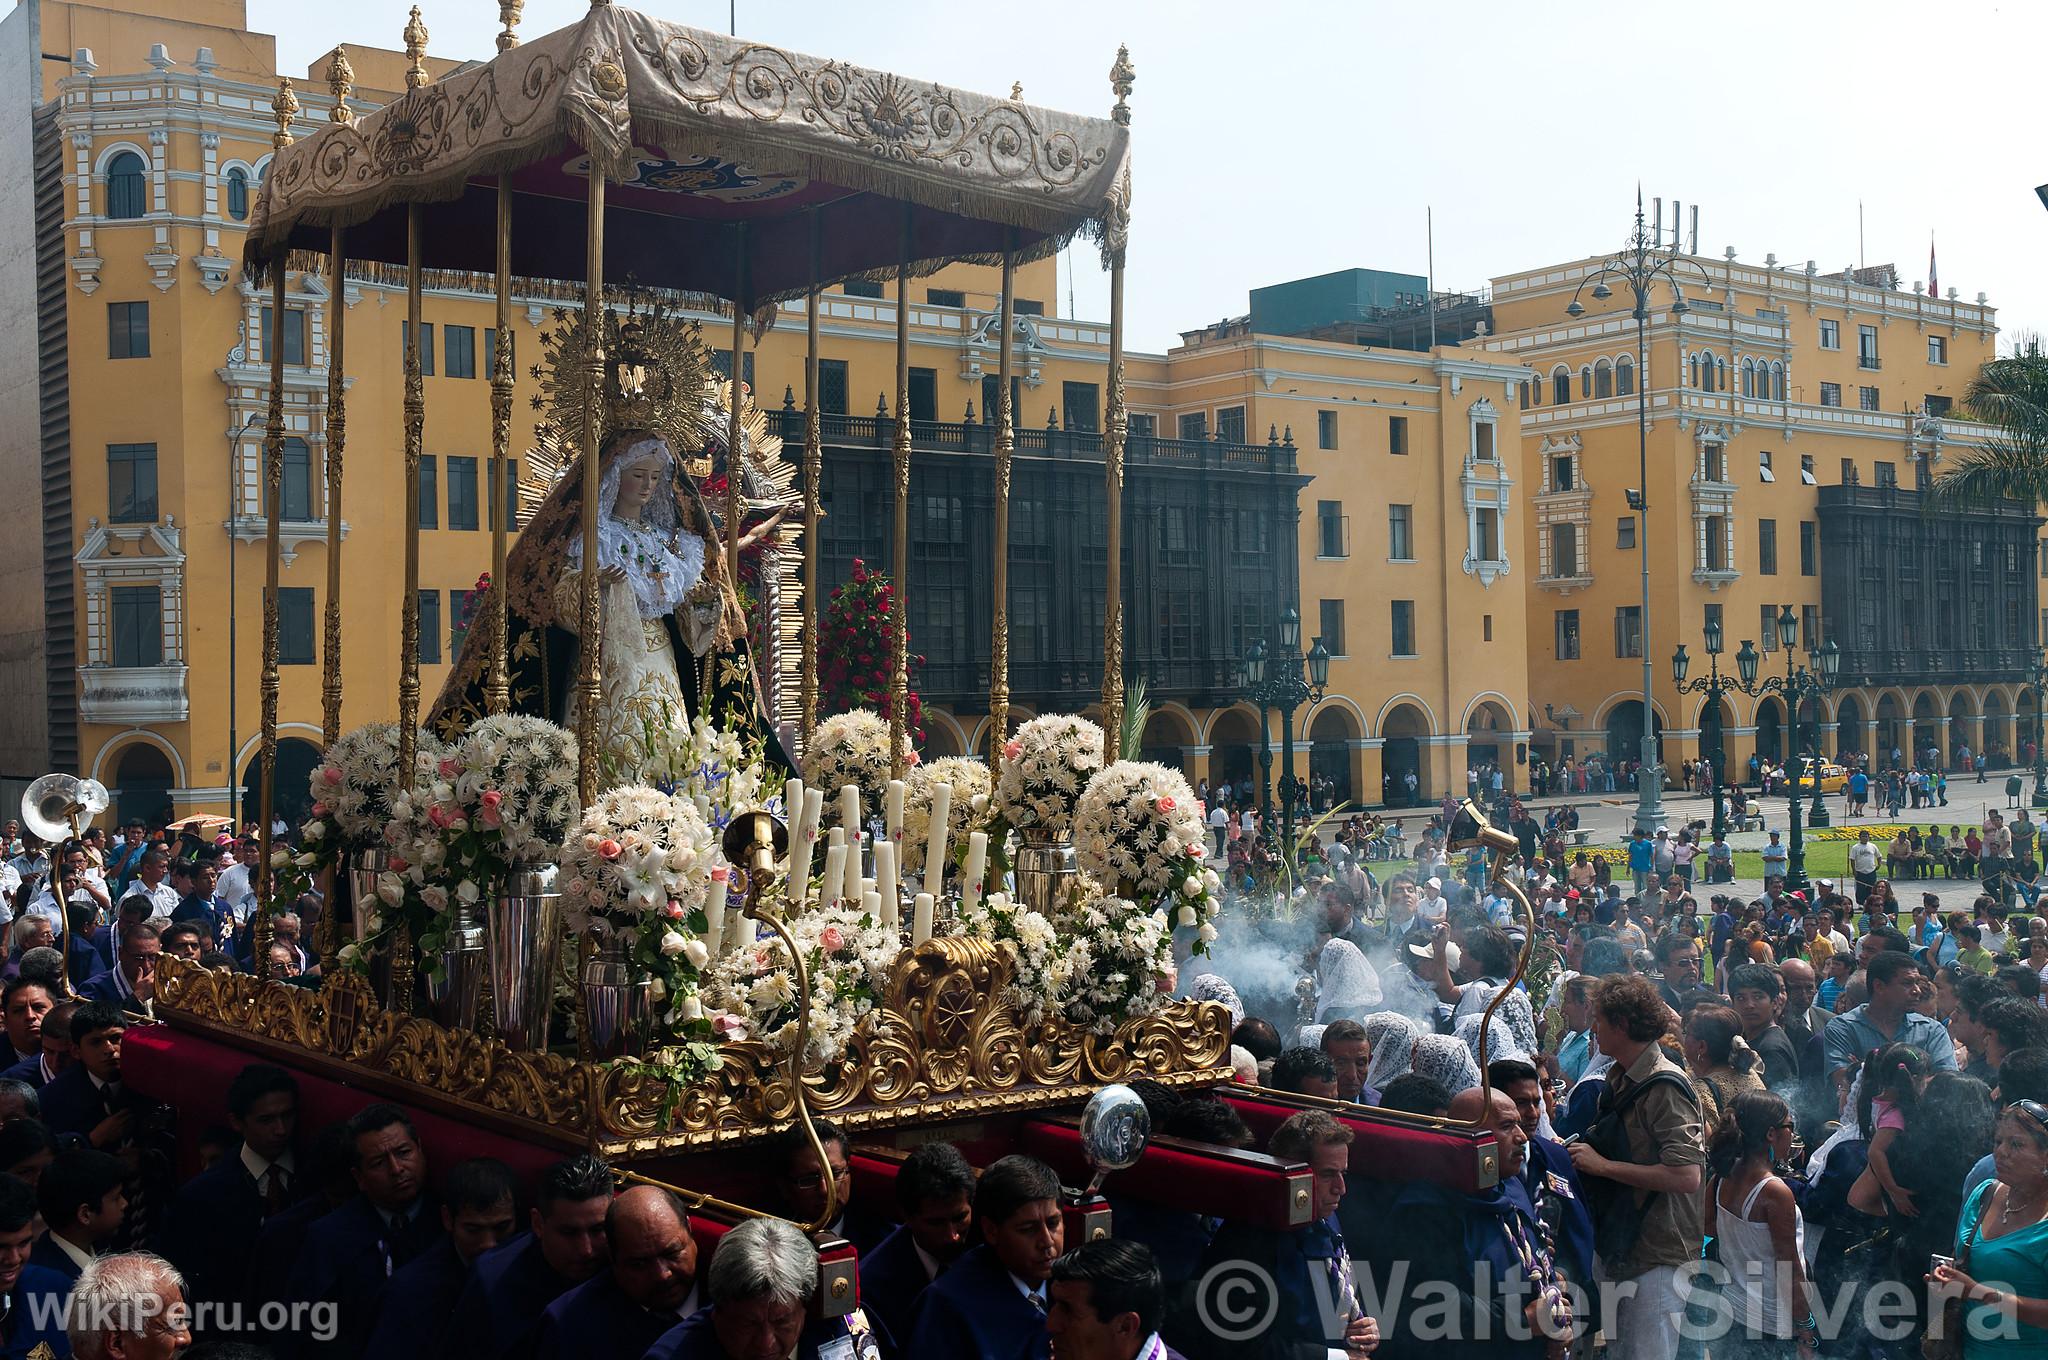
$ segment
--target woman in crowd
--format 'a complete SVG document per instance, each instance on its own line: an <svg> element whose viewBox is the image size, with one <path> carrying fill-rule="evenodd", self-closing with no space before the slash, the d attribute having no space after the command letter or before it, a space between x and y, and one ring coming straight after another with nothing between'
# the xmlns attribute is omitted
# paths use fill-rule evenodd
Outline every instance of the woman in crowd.
<svg viewBox="0 0 2048 1360"><path fill-rule="evenodd" d="M1398 1012L1382 1011L1371 1015L1364 1023L1369 1055L1369 1065L1364 1084L1382 1092L1390 1081L1412 1069L1414 1044L1421 1031L1415 1021Z"/></svg>
<svg viewBox="0 0 2048 1360"><path fill-rule="evenodd" d="M1804 1264L1804 1231L1799 1207L1792 1190L1775 1170L1791 1157L1796 1124L1784 1099L1765 1090L1745 1090L1735 1095L1712 1129L1706 1154L1711 1172L1712 1232L1730 1282L1721 1292L1735 1331L1711 1346L1715 1360L1787 1360L1814 1355L1818 1340Z"/></svg>
<svg viewBox="0 0 2048 1360"><path fill-rule="evenodd" d="M1926 1279L1963 1299L1969 1325L1963 1336L1964 1360L2002 1360L2048 1354L2048 1108L2028 1100L2009 1106L1997 1123L1993 1154L1996 1177L1980 1186L1963 1207L1950 1250L1955 1263L1936 1265Z"/></svg>
<svg viewBox="0 0 2048 1360"><path fill-rule="evenodd" d="M1709 1003L1693 1006L1683 1028L1683 1048L1687 1068L1701 1108L1703 1123L1711 1129L1719 1115L1730 1107L1735 1098L1744 1091L1762 1091L1759 1057L1743 1038L1740 1018L1732 1008Z"/></svg>
<svg viewBox="0 0 2048 1360"><path fill-rule="evenodd" d="M1453 1096L1480 1083L1480 1074L1468 1044L1451 1035L1425 1034L1414 1040L1411 1070L1436 1082Z"/></svg>

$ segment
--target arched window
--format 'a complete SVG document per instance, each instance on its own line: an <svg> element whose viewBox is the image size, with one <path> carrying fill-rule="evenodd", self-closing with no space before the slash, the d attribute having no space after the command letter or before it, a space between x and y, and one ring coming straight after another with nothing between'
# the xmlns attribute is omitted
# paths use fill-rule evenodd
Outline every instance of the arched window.
<svg viewBox="0 0 2048 1360"><path fill-rule="evenodd" d="M106 168L105 215L113 219L138 219L145 214L146 208L144 163L139 155L124 150L111 160Z"/></svg>
<svg viewBox="0 0 2048 1360"><path fill-rule="evenodd" d="M1580 381L1580 395L1582 400L1591 399L1595 394L1593 375L1593 370L1590 365L1582 366Z"/></svg>
<svg viewBox="0 0 2048 1360"><path fill-rule="evenodd" d="M1633 361L1625 354L1616 361L1616 391L1618 395L1633 395L1635 388L1635 378Z"/></svg>
<svg viewBox="0 0 2048 1360"><path fill-rule="evenodd" d="M1594 366L1594 388L1593 395L1599 398L1607 398L1613 396L1613 369L1607 360L1602 359Z"/></svg>
<svg viewBox="0 0 2048 1360"><path fill-rule="evenodd" d="M1556 404L1565 404L1571 401L1570 385L1571 381L1568 369L1561 365L1554 369L1551 380L1552 388L1552 401Z"/></svg>
<svg viewBox="0 0 2048 1360"><path fill-rule="evenodd" d="M228 172L226 184L227 213L232 220L243 221L247 219L249 208L249 180L247 171L239 166Z"/></svg>
<svg viewBox="0 0 2048 1360"><path fill-rule="evenodd" d="M1754 360L1745 357L1741 365L1741 373L1742 395L1747 398L1758 396L1756 388L1756 366Z"/></svg>
<svg viewBox="0 0 2048 1360"><path fill-rule="evenodd" d="M1774 394L1774 399L1782 402L1787 399L1787 382L1786 367L1781 361L1772 364L1772 375Z"/></svg>
<svg viewBox="0 0 2048 1360"><path fill-rule="evenodd" d="M1688 358L1689 376L1689 385L1698 389L1701 385L1701 360L1699 354L1693 354Z"/></svg>
<svg viewBox="0 0 2048 1360"><path fill-rule="evenodd" d="M1711 385L1711 390L1720 391L1728 391L1726 364L1725 360L1717 357L1713 361L1713 381Z"/></svg>

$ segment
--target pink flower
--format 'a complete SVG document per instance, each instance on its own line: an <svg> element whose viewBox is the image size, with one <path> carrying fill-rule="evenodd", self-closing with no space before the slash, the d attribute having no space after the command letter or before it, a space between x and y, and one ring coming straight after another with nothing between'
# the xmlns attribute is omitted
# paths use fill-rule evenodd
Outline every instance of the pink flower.
<svg viewBox="0 0 2048 1360"><path fill-rule="evenodd" d="M681 920L685 914L682 905L674 899L670 899L666 904L663 910L664 916L671 920Z"/></svg>
<svg viewBox="0 0 2048 1360"><path fill-rule="evenodd" d="M442 777L452 779L458 776L461 772L461 765L458 759L451 756L442 758L438 764L438 771Z"/></svg>
<svg viewBox="0 0 2048 1360"><path fill-rule="evenodd" d="M604 860L616 860L622 852L620 844L615 840L607 837L601 840L597 847L597 854Z"/></svg>
<svg viewBox="0 0 2048 1360"><path fill-rule="evenodd" d="M721 1038L743 1039L748 1031L744 1018L729 1014L721 1014L712 1019L712 1031Z"/></svg>
<svg viewBox="0 0 2048 1360"><path fill-rule="evenodd" d="M311 811L315 817L325 817L329 811L327 807L324 803L316 802L312 806Z"/></svg>
<svg viewBox="0 0 2048 1360"><path fill-rule="evenodd" d="M498 809L503 801L503 795L500 791L493 789L486 789L480 796L480 804L487 809Z"/></svg>
<svg viewBox="0 0 2048 1360"><path fill-rule="evenodd" d="M437 828L445 829L449 826L451 818L447 810L441 806L437 805L428 810L428 820Z"/></svg>
<svg viewBox="0 0 2048 1360"><path fill-rule="evenodd" d="M727 866L722 865L713 869L710 874L710 878L714 881L724 882L729 880L729 870Z"/></svg>
<svg viewBox="0 0 2048 1360"><path fill-rule="evenodd" d="M821 947L827 954L839 952L845 945L844 936L838 928L833 926L827 926L820 932L819 941Z"/></svg>
<svg viewBox="0 0 2048 1360"><path fill-rule="evenodd" d="M1156 801L1155 805L1158 811L1165 813L1172 813L1176 807L1176 801L1170 795L1162 795Z"/></svg>
<svg viewBox="0 0 2048 1360"><path fill-rule="evenodd" d="M404 873L409 867L409 861L398 855L390 855L387 862L391 872Z"/></svg>
<svg viewBox="0 0 2048 1360"><path fill-rule="evenodd" d="M487 806L480 809L476 818L477 824L487 829L495 830L502 828L503 814L496 806Z"/></svg>
<svg viewBox="0 0 2048 1360"><path fill-rule="evenodd" d="M1004 745L1003 752L1006 759L1015 760L1021 755L1022 750L1021 743L1018 739L1012 738Z"/></svg>
<svg viewBox="0 0 2048 1360"><path fill-rule="evenodd" d="M324 782L332 786L340 786L343 782L343 775L340 769L335 766L329 765L322 768L321 775Z"/></svg>

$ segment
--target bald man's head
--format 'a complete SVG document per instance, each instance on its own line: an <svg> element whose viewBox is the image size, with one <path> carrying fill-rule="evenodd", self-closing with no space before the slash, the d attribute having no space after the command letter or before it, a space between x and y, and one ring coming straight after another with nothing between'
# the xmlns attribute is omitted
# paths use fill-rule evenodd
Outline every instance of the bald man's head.
<svg viewBox="0 0 2048 1360"><path fill-rule="evenodd" d="M636 1185L614 1198L606 1214L605 1229L611 1252L611 1267L616 1284L638 1305L655 1312L671 1312L686 1300L695 1281L697 1252L684 1209L673 1193L659 1187Z"/></svg>
<svg viewBox="0 0 2048 1360"><path fill-rule="evenodd" d="M1519 1112L1513 1100L1503 1090L1486 1091L1479 1087L1472 1087L1453 1095L1448 1111L1449 1119L1482 1124L1495 1134L1501 1160L1500 1175L1503 1180L1520 1175L1525 1162L1528 1137L1521 1124Z"/></svg>

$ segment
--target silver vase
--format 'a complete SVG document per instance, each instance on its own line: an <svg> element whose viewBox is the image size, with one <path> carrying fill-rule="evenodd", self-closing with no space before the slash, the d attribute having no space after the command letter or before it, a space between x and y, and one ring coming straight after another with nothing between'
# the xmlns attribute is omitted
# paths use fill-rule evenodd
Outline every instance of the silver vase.
<svg viewBox="0 0 2048 1360"><path fill-rule="evenodd" d="M585 963L581 976L591 1057L597 1061L643 1054L654 1015L654 982L633 963L621 934L607 934L590 960Z"/></svg>
<svg viewBox="0 0 2048 1360"><path fill-rule="evenodd" d="M1078 875L1076 855L1069 835L1055 835L1043 829L1027 829L1020 832L1022 842L1013 864L1018 900L1024 908L1051 917L1066 906Z"/></svg>
<svg viewBox="0 0 2048 1360"><path fill-rule="evenodd" d="M421 954L419 975L425 1013L447 1030L474 1028L486 967L486 930L475 906L451 901L451 921L436 961ZM438 970L430 970L428 964L438 962Z"/></svg>
<svg viewBox="0 0 2048 1360"><path fill-rule="evenodd" d="M556 886L556 872L552 867L541 871L515 871L505 882L487 922L486 941L495 1023L500 1038L516 1052L545 1048L561 930L561 896Z"/></svg>

